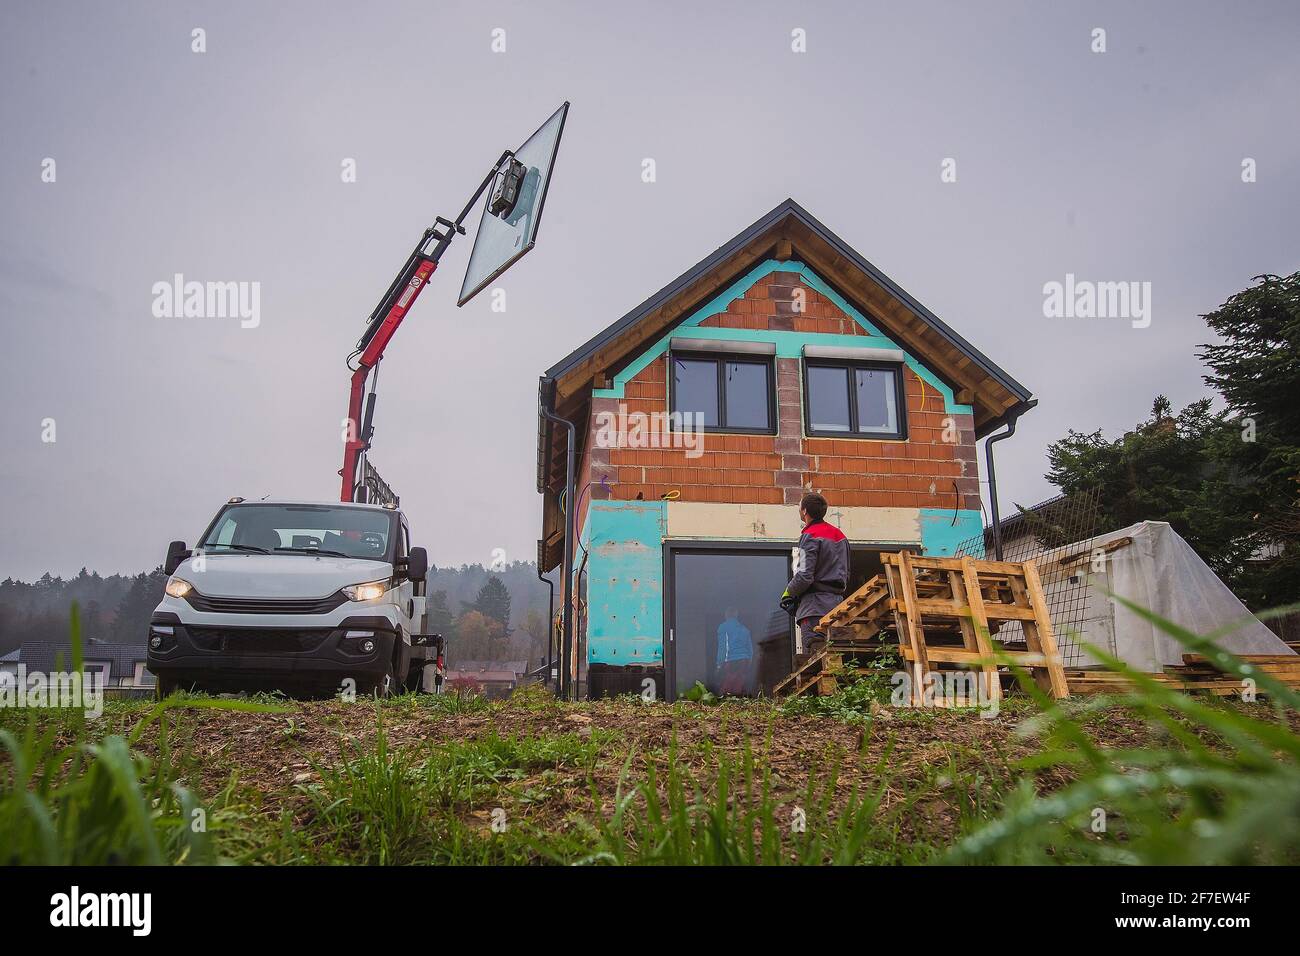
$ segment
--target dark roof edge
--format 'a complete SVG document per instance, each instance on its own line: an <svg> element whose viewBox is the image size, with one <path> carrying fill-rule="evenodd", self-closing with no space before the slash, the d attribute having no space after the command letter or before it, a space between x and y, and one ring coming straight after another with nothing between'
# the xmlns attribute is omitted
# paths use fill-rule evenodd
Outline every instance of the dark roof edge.
<svg viewBox="0 0 1300 956"><path fill-rule="evenodd" d="M984 355L922 304L792 199L788 198L771 211L608 327L579 347L546 371L545 378L558 378L570 371L610 340L620 335L647 314L681 292L685 287L791 214L903 303L920 318L935 329L943 338L1024 403L1030 399L1032 393ZM1015 411L1016 405L1008 413Z"/></svg>
<svg viewBox="0 0 1300 956"><path fill-rule="evenodd" d="M620 318L614 323L580 346L543 374L547 378L561 377L606 343L631 327L644 315L673 298L697 279L776 224L790 211L791 199L781 204Z"/></svg>
<svg viewBox="0 0 1300 956"><path fill-rule="evenodd" d="M921 303L868 260L863 257L792 199L787 199L783 206L789 206L794 215L856 265L901 301L919 317L931 325L951 344L1024 402L1030 398L1032 393L978 350Z"/></svg>
<svg viewBox="0 0 1300 956"><path fill-rule="evenodd" d="M983 426L976 429L976 440L981 439L1011 422L1015 421L1025 413L1038 406L1038 399L1029 399L1010 407L997 418L986 422Z"/></svg>

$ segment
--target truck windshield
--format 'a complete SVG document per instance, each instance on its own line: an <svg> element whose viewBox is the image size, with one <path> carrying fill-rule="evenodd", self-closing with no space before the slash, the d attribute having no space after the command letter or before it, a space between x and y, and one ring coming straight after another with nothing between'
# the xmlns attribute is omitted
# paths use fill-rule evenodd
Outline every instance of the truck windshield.
<svg viewBox="0 0 1300 956"><path fill-rule="evenodd" d="M397 522L396 513L363 508L336 507L331 505L248 503L228 506L220 512L204 536L201 548L206 551L230 550L244 553L321 554L391 562Z"/></svg>

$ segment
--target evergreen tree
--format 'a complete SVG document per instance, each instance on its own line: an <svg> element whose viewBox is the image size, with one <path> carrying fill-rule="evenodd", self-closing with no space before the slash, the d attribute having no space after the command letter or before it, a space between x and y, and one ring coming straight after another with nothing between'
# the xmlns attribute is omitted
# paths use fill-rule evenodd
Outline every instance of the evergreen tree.
<svg viewBox="0 0 1300 956"><path fill-rule="evenodd" d="M427 626L431 633L441 634L445 636L450 636L454 625L452 614L448 606L446 590L436 590L427 595Z"/></svg>
<svg viewBox="0 0 1300 956"><path fill-rule="evenodd" d="M1261 608L1300 602L1300 400L1300 271L1284 278L1270 275L1256 277L1257 284L1229 298L1221 307L1205 316L1207 324L1224 341L1203 346L1200 356L1211 369L1204 381L1221 392L1228 403L1235 429L1216 446L1220 459L1233 469L1237 499L1229 505L1249 514L1251 547L1250 602Z"/></svg>
<svg viewBox="0 0 1300 956"><path fill-rule="evenodd" d="M1165 520L1172 525L1248 606L1258 611L1300 601L1300 401L1300 272L1285 278L1262 276L1258 284L1235 295L1204 319L1224 341L1204 347L1200 355L1210 368L1206 383L1222 392L1229 409L1215 414L1209 398L1194 402L1176 415L1165 397L1158 395L1149 418L1118 440L1106 440L1100 432L1074 432L1049 446L1049 480L1067 493L1099 488L1102 532L1144 520Z"/></svg>
<svg viewBox="0 0 1300 956"><path fill-rule="evenodd" d="M511 609L511 596L501 579L492 574L479 590L474 602L467 605L467 609L475 610L487 617L499 622L503 629L508 629Z"/></svg>

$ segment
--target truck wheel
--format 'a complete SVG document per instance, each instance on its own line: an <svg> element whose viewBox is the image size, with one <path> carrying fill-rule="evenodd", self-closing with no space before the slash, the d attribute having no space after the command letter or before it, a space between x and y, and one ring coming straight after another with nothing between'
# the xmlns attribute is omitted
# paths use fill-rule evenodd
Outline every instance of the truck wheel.
<svg viewBox="0 0 1300 956"><path fill-rule="evenodd" d="M405 691L412 693L424 693L423 682L424 673L427 663L423 661L417 661L413 660L409 668L405 682Z"/></svg>
<svg viewBox="0 0 1300 956"><path fill-rule="evenodd" d="M396 675L394 662L390 660L387 664L386 669L376 679L362 687L362 692L367 695L385 698L397 693L401 684Z"/></svg>
<svg viewBox="0 0 1300 956"><path fill-rule="evenodd" d="M159 676L156 681L156 689L157 699L161 700L166 698L180 689L180 685L175 679L163 676Z"/></svg>

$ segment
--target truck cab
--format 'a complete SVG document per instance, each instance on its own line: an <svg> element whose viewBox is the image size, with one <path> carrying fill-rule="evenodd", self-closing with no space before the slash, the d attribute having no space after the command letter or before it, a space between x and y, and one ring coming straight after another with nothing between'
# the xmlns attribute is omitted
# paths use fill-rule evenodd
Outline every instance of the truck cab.
<svg viewBox="0 0 1300 956"><path fill-rule="evenodd" d="M404 690L439 691L442 671L442 637L424 632L427 553L411 545L408 521L393 505L231 499L218 511L192 550L179 540L170 544L164 568L169 575L164 597L150 619L147 666L157 677L161 694L184 688L217 691L281 690L291 693L391 694Z"/></svg>

